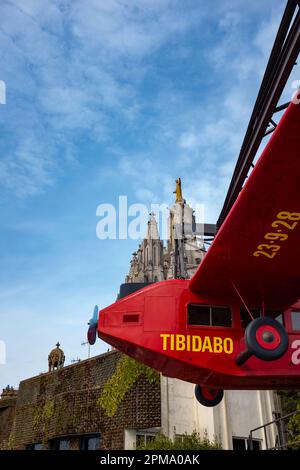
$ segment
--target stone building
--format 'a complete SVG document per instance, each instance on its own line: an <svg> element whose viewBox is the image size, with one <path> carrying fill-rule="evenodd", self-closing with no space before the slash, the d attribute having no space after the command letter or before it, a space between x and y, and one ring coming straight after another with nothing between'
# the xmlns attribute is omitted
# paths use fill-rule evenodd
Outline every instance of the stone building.
<svg viewBox="0 0 300 470"><path fill-rule="evenodd" d="M272 420L272 413L276 410L273 394L260 391L227 391L223 400L217 407L207 408L200 405L194 398L194 385L182 381L161 376L159 383L150 383L144 378L140 378L132 388L127 392L114 417L109 418L97 402L104 385L113 373L122 354L114 350L77 363L21 381L18 391L4 389L0 399L0 449L32 450L49 449L67 450L88 449L134 449L137 442L151 440L156 433L161 432L173 439L196 430L202 435L219 441L224 449L246 448L249 431L254 428ZM256 448L265 448L265 438L262 429L254 435ZM276 438L275 429L268 429L267 433L269 445L274 445Z"/></svg>
<svg viewBox="0 0 300 470"><path fill-rule="evenodd" d="M113 418L109 418L97 402L101 394L103 386L113 373L121 355L118 351L114 350L104 354L46 373L25 380L20 383L18 392L8 395L4 389L0 401L0 449L12 448L17 450L28 449L38 450L42 448L63 450L72 449L123 449L132 443L132 432L135 436L140 432L143 436L143 430L148 429L157 432L161 425L161 395L160 384L151 384L144 378L139 379L126 395L116 414Z"/></svg>
<svg viewBox="0 0 300 470"><path fill-rule="evenodd" d="M116 449L134 449L137 442L151 440L156 433L161 432L173 439L196 430L202 435L219 441L224 449L241 448L246 447L248 435L250 430L271 420L275 408L272 394L260 391L226 392L223 400L216 408L207 408L202 406L195 400L193 384L161 376L159 383L150 383L144 378L140 378L132 388L127 392L114 417L109 418L97 402L104 385L113 373L122 354L114 350L77 363L21 381L18 391L4 389L0 399L0 449L39 450L43 448L56 450L99 449L107 450ZM262 430L254 435L257 448L265 448L265 438ZM276 436L273 430L267 430L269 444L274 443Z"/></svg>

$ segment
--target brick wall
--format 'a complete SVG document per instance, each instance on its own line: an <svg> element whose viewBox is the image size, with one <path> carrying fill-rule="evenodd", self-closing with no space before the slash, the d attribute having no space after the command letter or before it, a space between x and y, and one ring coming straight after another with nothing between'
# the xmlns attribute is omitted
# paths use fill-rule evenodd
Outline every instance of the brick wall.
<svg viewBox="0 0 300 470"><path fill-rule="evenodd" d="M40 375L24 381L20 383L13 429L13 449L23 449L30 443L45 441L65 436L72 436L72 448L79 448L79 439L75 436L91 433L101 433L101 449L122 449L124 445L124 428L140 429L152 427L161 427L161 409L160 384L150 384L145 378L141 378L126 395L118 410L116 415L112 418L107 417L104 410L97 404L97 400L105 383L113 373L121 355L118 351L111 351L94 358L66 367L54 372Z"/></svg>
<svg viewBox="0 0 300 470"><path fill-rule="evenodd" d="M8 448L9 444L10 436L15 416L15 412L17 397L8 398L1 398L0 401L0 450Z"/></svg>

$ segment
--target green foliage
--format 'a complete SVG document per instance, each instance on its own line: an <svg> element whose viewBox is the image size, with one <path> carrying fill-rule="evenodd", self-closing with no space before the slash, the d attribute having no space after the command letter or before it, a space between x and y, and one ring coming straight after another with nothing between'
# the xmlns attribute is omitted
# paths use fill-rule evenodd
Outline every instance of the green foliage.
<svg viewBox="0 0 300 470"><path fill-rule="evenodd" d="M44 419L47 420L48 420L53 416L54 412L54 402L50 400L46 400L45 405L44 403L43 411Z"/></svg>
<svg viewBox="0 0 300 470"><path fill-rule="evenodd" d="M34 409L33 422L33 428L37 430L37 429L46 424L53 415L54 411L54 402L51 400L46 400L44 404L45 405L39 405Z"/></svg>
<svg viewBox="0 0 300 470"><path fill-rule="evenodd" d="M35 431L43 436L42 441L44 448L47 448L49 423L54 413L54 402L51 400L46 400L43 405L37 405L34 410L33 417L33 427Z"/></svg>
<svg viewBox="0 0 300 470"><path fill-rule="evenodd" d="M137 446L137 450L221 450L220 444L215 440L211 442L208 438L206 433L203 439L195 430L191 435L185 434L179 437L175 437L174 441L167 437L163 434L157 434L153 439L149 441L145 444L141 444Z"/></svg>
<svg viewBox="0 0 300 470"><path fill-rule="evenodd" d="M154 370L142 364L127 356L123 356L119 362L114 373L104 386L101 397L98 400L98 404L105 410L106 414L110 417L114 416L120 404L128 391L141 376L145 376L150 383L154 383L159 381L159 374Z"/></svg>
<svg viewBox="0 0 300 470"><path fill-rule="evenodd" d="M300 392L298 391L293 390L291 391L278 391L277 394L279 395L282 407L283 415L285 415L292 412L296 410L298 405L300 404Z"/></svg>
<svg viewBox="0 0 300 470"><path fill-rule="evenodd" d="M9 450L13 450L14 444L14 437L13 432L11 432L8 439L7 444L7 449Z"/></svg>
<svg viewBox="0 0 300 470"><path fill-rule="evenodd" d="M289 447L290 445L293 450L300 450L300 403L298 403L297 407L298 413L290 417L287 424L287 428L291 436L288 441Z"/></svg>
<svg viewBox="0 0 300 470"><path fill-rule="evenodd" d="M283 415L284 416L297 410L299 410L299 413L292 416L287 420L285 420L286 427L288 434L288 443L291 449L300 450L300 391L281 391L277 392L280 398L282 407Z"/></svg>

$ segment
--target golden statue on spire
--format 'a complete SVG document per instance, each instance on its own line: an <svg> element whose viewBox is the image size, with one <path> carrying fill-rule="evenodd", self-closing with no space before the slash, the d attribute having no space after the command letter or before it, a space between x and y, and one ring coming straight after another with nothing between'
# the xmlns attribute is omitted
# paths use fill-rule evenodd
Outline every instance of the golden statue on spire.
<svg viewBox="0 0 300 470"><path fill-rule="evenodd" d="M179 179L176 179L176 189L173 193L177 194L176 195L176 201L174 202L183 202L184 200L182 195L181 182L181 178L177 178Z"/></svg>

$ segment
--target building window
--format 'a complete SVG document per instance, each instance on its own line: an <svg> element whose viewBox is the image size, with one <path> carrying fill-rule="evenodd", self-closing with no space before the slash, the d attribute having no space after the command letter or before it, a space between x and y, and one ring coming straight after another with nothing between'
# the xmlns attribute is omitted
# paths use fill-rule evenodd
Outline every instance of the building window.
<svg viewBox="0 0 300 470"><path fill-rule="evenodd" d="M81 439L81 450L99 450L100 448L100 435L98 434L96 435L83 436Z"/></svg>
<svg viewBox="0 0 300 470"><path fill-rule="evenodd" d="M209 306L194 304L188 304L188 325L214 326L231 327L232 325L232 320L231 311L229 307L219 306Z"/></svg>
<svg viewBox="0 0 300 470"><path fill-rule="evenodd" d="M69 450L70 446L70 441L65 439L63 439L58 441L58 450Z"/></svg>
<svg viewBox="0 0 300 470"><path fill-rule="evenodd" d="M150 442L154 440L156 434L155 433L145 432L137 432L136 435L136 445L137 449L139 446L145 446Z"/></svg>
<svg viewBox="0 0 300 470"><path fill-rule="evenodd" d="M292 311L291 313L292 325L292 329L296 331L300 331L300 311Z"/></svg>
<svg viewBox="0 0 300 470"><path fill-rule="evenodd" d="M193 438L192 436L185 434L176 434L175 437L175 443L185 443L192 442Z"/></svg>
<svg viewBox="0 0 300 470"><path fill-rule="evenodd" d="M244 450L261 450L261 440L257 439L252 439L250 444L250 442L248 438L238 437L234 437L232 438L233 450L239 450L237 451ZM252 447L251 445L252 442Z"/></svg>
<svg viewBox="0 0 300 470"><path fill-rule="evenodd" d="M265 316L276 320L280 323L283 324L283 314L281 311L275 310L268 310L268 308L265 312ZM241 316L241 325L244 330L252 320L249 313L246 308L241 308L240 312ZM251 315L252 315L254 319L260 317L261 315L261 311L258 307L254 309L250 309Z"/></svg>
<svg viewBox="0 0 300 470"><path fill-rule="evenodd" d="M43 448L43 447L42 443L32 443L34 444L30 444L26 445L26 450L42 450Z"/></svg>
<svg viewBox="0 0 300 470"><path fill-rule="evenodd" d="M51 441L51 450L70 450L70 441L67 439L55 439Z"/></svg>

